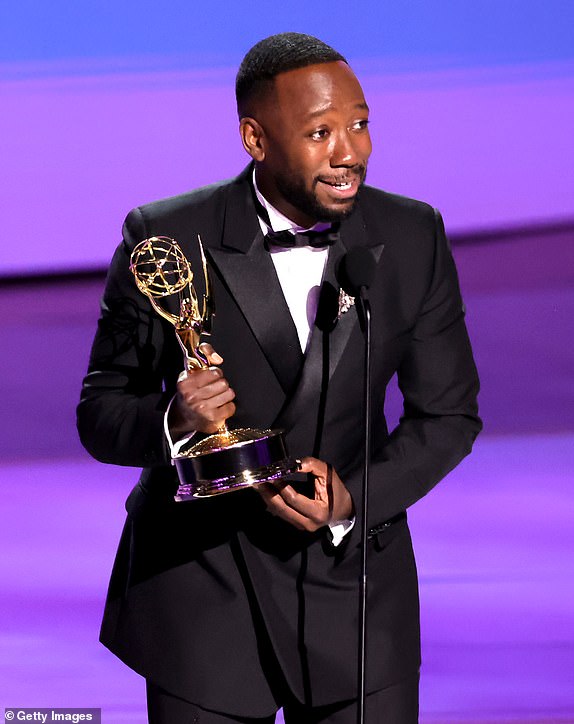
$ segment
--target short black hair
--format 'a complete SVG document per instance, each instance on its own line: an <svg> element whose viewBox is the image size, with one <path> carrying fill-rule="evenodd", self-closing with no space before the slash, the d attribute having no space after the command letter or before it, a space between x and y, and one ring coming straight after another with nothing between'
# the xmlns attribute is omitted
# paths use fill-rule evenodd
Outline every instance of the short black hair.
<svg viewBox="0 0 574 724"><path fill-rule="evenodd" d="M293 32L287 32L267 37L256 44L247 52L239 68L236 78L236 98L239 117L249 115L250 102L256 98L260 97L272 87L272 81L278 74L316 64L342 61L347 63L346 59L333 48L315 37L305 34Z"/></svg>

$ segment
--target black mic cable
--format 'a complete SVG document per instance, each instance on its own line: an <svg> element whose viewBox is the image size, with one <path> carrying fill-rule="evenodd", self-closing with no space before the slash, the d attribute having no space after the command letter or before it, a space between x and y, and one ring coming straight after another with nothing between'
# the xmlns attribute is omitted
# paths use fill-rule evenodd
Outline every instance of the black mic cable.
<svg viewBox="0 0 574 724"><path fill-rule="evenodd" d="M358 650L358 711L357 720L358 724L365 724L366 678L366 638L367 566L367 528L368 496L371 438L371 310L367 292L373 280L375 269L375 261L370 249L363 247L356 247L349 251L341 260L337 274L337 279L345 292L355 297L360 322L365 338L364 379L364 457L362 499L362 512L360 524L361 536L361 563L359 583L359 627Z"/></svg>

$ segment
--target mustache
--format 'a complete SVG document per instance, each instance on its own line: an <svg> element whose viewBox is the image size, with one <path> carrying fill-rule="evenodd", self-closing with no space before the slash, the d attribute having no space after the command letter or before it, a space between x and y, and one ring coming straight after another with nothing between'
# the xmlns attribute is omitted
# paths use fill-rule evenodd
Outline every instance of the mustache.
<svg viewBox="0 0 574 724"><path fill-rule="evenodd" d="M347 168L338 173L322 174L315 178L315 183L320 182L331 184L342 184L350 182L356 179L363 181L366 176L366 164L358 164L350 168Z"/></svg>

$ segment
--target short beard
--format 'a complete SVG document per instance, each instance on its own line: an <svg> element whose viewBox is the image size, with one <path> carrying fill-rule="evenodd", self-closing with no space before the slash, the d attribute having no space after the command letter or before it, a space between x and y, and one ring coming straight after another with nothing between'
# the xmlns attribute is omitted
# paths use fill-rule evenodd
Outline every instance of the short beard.
<svg viewBox="0 0 574 724"><path fill-rule="evenodd" d="M355 169L361 179L358 193L350 204L346 205L339 210L325 207L319 202L314 194L310 194L301 183L292 180L291 176L286 174L276 178L275 183L278 191L292 206L317 222L326 222L330 223L339 222L350 216L354 209L359 195L360 189L366 180L366 166L360 166ZM316 178L313 188L320 182Z"/></svg>

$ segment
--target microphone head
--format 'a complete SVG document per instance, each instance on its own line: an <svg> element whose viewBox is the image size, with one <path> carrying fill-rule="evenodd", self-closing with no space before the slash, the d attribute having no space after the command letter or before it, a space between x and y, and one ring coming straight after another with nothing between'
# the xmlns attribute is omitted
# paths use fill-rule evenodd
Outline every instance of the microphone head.
<svg viewBox="0 0 574 724"><path fill-rule="evenodd" d="M337 272L337 281L346 293L352 296L359 296L361 288L368 289L373 279L375 271L375 261L372 252L367 247L355 247L348 252L340 261Z"/></svg>

